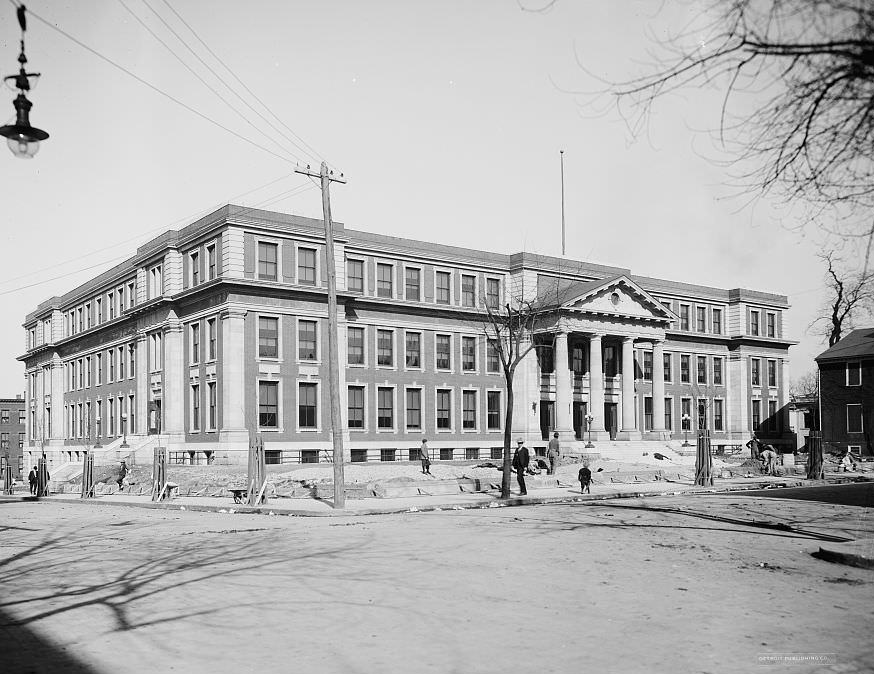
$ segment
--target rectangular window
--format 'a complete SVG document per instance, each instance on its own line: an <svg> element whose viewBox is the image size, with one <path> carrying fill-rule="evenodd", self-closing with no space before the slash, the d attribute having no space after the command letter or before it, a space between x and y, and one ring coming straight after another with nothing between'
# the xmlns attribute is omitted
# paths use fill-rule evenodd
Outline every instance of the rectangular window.
<svg viewBox="0 0 874 674"><path fill-rule="evenodd" d="M114 349L110 349L107 353L109 366L108 382L114 382L115 380L116 354Z"/></svg>
<svg viewBox="0 0 874 674"><path fill-rule="evenodd" d="M468 391L462 391L462 428L467 430L476 429L477 423L477 396L476 391Z"/></svg>
<svg viewBox="0 0 874 674"><path fill-rule="evenodd" d="M258 345L258 353L260 358L278 358L278 341L279 319L275 317L262 317L258 318Z"/></svg>
<svg viewBox="0 0 874 674"><path fill-rule="evenodd" d="M313 361L317 360L317 321L303 320L298 321L298 354L299 360Z"/></svg>
<svg viewBox="0 0 874 674"><path fill-rule="evenodd" d="M697 384L707 384L707 360L706 356L697 356L696 368L697 380Z"/></svg>
<svg viewBox="0 0 874 674"><path fill-rule="evenodd" d="M750 315L750 334L757 337L760 333L759 322L759 311L755 310L751 310Z"/></svg>
<svg viewBox="0 0 874 674"><path fill-rule="evenodd" d="M681 430L687 431L691 429L691 399L687 398L683 398L681 401Z"/></svg>
<svg viewBox="0 0 874 674"><path fill-rule="evenodd" d="M405 299L412 301L420 301L421 297L421 289L420 278L421 274L420 269L408 267L405 270Z"/></svg>
<svg viewBox="0 0 874 674"><path fill-rule="evenodd" d="M462 339L462 369L465 371L476 371L476 337L463 336Z"/></svg>
<svg viewBox="0 0 874 674"><path fill-rule="evenodd" d="M103 318L102 299L98 297L95 301L96 313L96 319L98 324L103 323Z"/></svg>
<svg viewBox="0 0 874 674"><path fill-rule="evenodd" d="M390 367L394 365L393 354L393 342L394 340L393 331L380 329L377 332L377 365Z"/></svg>
<svg viewBox="0 0 874 674"><path fill-rule="evenodd" d="M479 448L465 448L465 460L479 460Z"/></svg>
<svg viewBox="0 0 874 674"><path fill-rule="evenodd" d="M258 264L257 275L260 280L276 281L278 277L278 244L263 242L258 242Z"/></svg>
<svg viewBox="0 0 874 674"><path fill-rule="evenodd" d="M378 399L377 400L377 427L381 429L390 429L394 427L393 410L393 396L394 392L392 388L384 387L378 387L377 392Z"/></svg>
<svg viewBox="0 0 874 674"><path fill-rule="evenodd" d="M696 307L696 328L698 332L702 333L706 332L706 307Z"/></svg>
<svg viewBox="0 0 874 674"><path fill-rule="evenodd" d="M215 430L217 426L217 391L215 382L210 382L207 384L208 394L208 430Z"/></svg>
<svg viewBox="0 0 874 674"><path fill-rule="evenodd" d="M713 422L715 431L724 431L723 418L723 402L720 398L713 401Z"/></svg>
<svg viewBox="0 0 874 674"><path fill-rule="evenodd" d="M316 285L316 250L302 247L298 249L298 264L297 268L298 276L297 280L299 284L312 286Z"/></svg>
<svg viewBox="0 0 874 674"><path fill-rule="evenodd" d="M191 364L198 364L200 361L200 327L199 323L195 323L190 326L191 349L190 360Z"/></svg>
<svg viewBox="0 0 874 674"><path fill-rule="evenodd" d="M348 386L348 427L351 429L364 429L365 391L363 386Z"/></svg>
<svg viewBox="0 0 874 674"><path fill-rule="evenodd" d="M651 431L653 427L653 398L648 396L644 398L644 430Z"/></svg>
<svg viewBox="0 0 874 674"><path fill-rule="evenodd" d="M861 386L861 362L848 362L846 366L846 382L847 386Z"/></svg>
<svg viewBox="0 0 874 674"><path fill-rule="evenodd" d="M200 259L199 252L192 252L190 255L191 283L192 286L197 286L200 282Z"/></svg>
<svg viewBox="0 0 874 674"><path fill-rule="evenodd" d="M298 393L298 427L302 429L312 429L317 427L317 384L313 383L300 383Z"/></svg>
<svg viewBox="0 0 874 674"><path fill-rule="evenodd" d="M85 387L90 389L91 385L91 356L87 356L85 359Z"/></svg>
<svg viewBox="0 0 874 674"><path fill-rule="evenodd" d="M162 265L156 265L149 270L149 299L163 296L163 284ZM111 313L111 301L108 302L107 311Z"/></svg>
<svg viewBox="0 0 874 674"><path fill-rule="evenodd" d="M123 345L117 348L118 354L118 380L121 381L125 376L125 349Z"/></svg>
<svg viewBox="0 0 874 674"><path fill-rule="evenodd" d="M360 293L364 293L364 262L360 260L349 259L346 264L347 274L347 289L351 292Z"/></svg>
<svg viewBox="0 0 874 674"><path fill-rule="evenodd" d="M364 365L365 361L364 356L364 328L360 327L347 327L347 357L349 365Z"/></svg>
<svg viewBox="0 0 874 674"><path fill-rule="evenodd" d="M396 459L396 449L380 449L380 462L394 462Z"/></svg>
<svg viewBox="0 0 874 674"><path fill-rule="evenodd" d="M476 303L476 280L475 276L469 275L462 275L461 283L462 299L462 305L466 307L474 307Z"/></svg>
<svg viewBox="0 0 874 674"><path fill-rule="evenodd" d="M761 401L756 399L751 401L752 405L752 430L757 432L760 428L761 420Z"/></svg>
<svg viewBox="0 0 874 674"><path fill-rule="evenodd" d="M767 313L766 318L766 336L772 338L776 337L776 315L773 313Z"/></svg>
<svg viewBox="0 0 874 674"><path fill-rule="evenodd" d="M451 391L447 389L437 389L436 394L436 420L438 429L451 429Z"/></svg>
<svg viewBox="0 0 874 674"><path fill-rule="evenodd" d="M102 385L103 381L103 356L101 352L96 355L96 385Z"/></svg>
<svg viewBox="0 0 874 674"><path fill-rule="evenodd" d="M643 379L647 381L651 381L653 377L653 351L642 351L643 361Z"/></svg>
<svg viewBox="0 0 874 674"><path fill-rule="evenodd" d="M436 286L436 295L435 299L438 304L449 304L451 299L451 291L450 287L451 279L451 275L449 272L439 271L436 274L435 288Z"/></svg>
<svg viewBox="0 0 874 674"><path fill-rule="evenodd" d="M863 431L862 404L847 404L847 433L862 433Z"/></svg>
<svg viewBox="0 0 874 674"><path fill-rule="evenodd" d="M772 399L768 401L768 426L771 432L776 432L778 428L777 401Z"/></svg>
<svg viewBox="0 0 874 674"><path fill-rule="evenodd" d="M116 412L115 403L115 399L109 397L108 401L108 436L115 436Z"/></svg>
<svg viewBox="0 0 874 674"><path fill-rule="evenodd" d="M680 379L681 383L690 383L690 356L685 354L681 354L681 377Z"/></svg>
<svg viewBox="0 0 874 674"><path fill-rule="evenodd" d="M191 386L191 427L192 431L200 431L200 387L197 383Z"/></svg>
<svg viewBox="0 0 874 674"><path fill-rule="evenodd" d="M492 309L498 309L500 306L500 280L490 278L486 280L486 299L488 307Z"/></svg>
<svg viewBox="0 0 874 674"><path fill-rule="evenodd" d="M436 337L436 369L451 369L451 336L438 334Z"/></svg>
<svg viewBox="0 0 874 674"><path fill-rule="evenodd" d="M501 391L487 391L487 426L488 430L501 430Z"/></svg>
<svg viewBox="0 0 874 674"><path fill-rule="evenodd" d="M712 329L713 333L718 335L722 333L722 310L717 308L712 308Z"/></svg>
<svg viewBox="0 0 874 674"><path fill-rule="evenodd" d="M713 385L723 385L723 358L719 357L713 357Z"/></svg>
<svg viewBox="0 0 874 674"><path fill-rule="evenodd" d="M367 462L367 449L350 449L351 458L351 462Z"/></svg>
<svg viewBox="0 0 874 674"><path fill-rule="evenodd" d="M266 381L261 381L259 384L259 427L264 428L278 428L278 382Z"/></svg>
<svg viewBox="0 0 874 674"><path fill-rule="evenodd" d="M571 350L571 354L572 372L576 375L582 375L584 372L584 351L582 346L574 346Z"/></svg>
<svg viewBox="0 0 874 674"><path fill-rule="evenodd" d="M665 426L666 430L671 431L673 430L672 413L672 408L673 400L670 398L665 398L664 406L665 418Z"/></svg>
<svg viewBox="0 0 874 674"><path fill-rule="evenodd" d="M672 354L668 353L663 353L664 382L672 382Z"/></svg>
<svg viewBox="0 0 874 674"><path fill-rule="evenodd" d="M86 322L86 329L90 329L92 326L92 320L91 307L90 303L86 303L84 307L85 318Z"/></svg>
<svg viewBox="0 0 874 674"><path fill-rule="evenodd" d="M421 389L408 389L406 392L406 427L409 429L421 429L422 425L421 412Z"/></svg>
<svg viewBox="0 0 874 674"><path fill-rule="evenodd" d="M421 333L415 332L407 332L405 336L405 359L406 367L411 368L417 368L421 367Z"/></svg>
<svg viewBox="0 0 874 674"><path fill-rule="evenodd" d="M496 373L500 372L500 358L497 345L495 341L491 339L487 341L487 372L492 373Z"/></svg>
<svg viewBox="0 0 874 674"><path fill-rule="evenodd" d="M213 244L206 247L207 255L207 280L212 280L217 278L217 269L216 246Z"/></svg>
<svg viewBox="0 0 874 674"><path fill-rule="evenodd" d="M377 263L377 297L392 298L393 296L393 269L392 265L384 263Z"/></svg>
<svg viewBox="0 0 874 674"><path fill-rule="evenodd" d="M116 305L113 292L109 292L106 297L109 316L109 320L113 320L116 315Z"/></svg>
<svg viewBox="0 0 874 674"><path fill-rule="evenodd" d="M760 373L760 359L756 358L751 358L751 384L754 386L761 386Z"/></svg>
<svg viewBox="0 0 874 674"><path fill-rule="evenodd" d="M208 359L211 361L216 359L217 355L217 342L216 323L216 319L207 319L208 337Z"/></svg>
<svg viewBox="0 0 874 674"><path fill-rule="evenodd" d="M697 404L697 427L700 431L707 428L707 403L706 399L698 399Z"/></svg>
<svg viewBox="0 0 874 674"><path fill-rule="evenodd" d="M689 331L690 309L689 305L680 304L680 329L685 331Z"/></svg>
<svg viewBox="0 0 874 674"><path fill-rule="evenodd" d="M767 360L767 366L768 386L773 388L777 386L777 364L776 360Z"/></svg>
<svg viewBox="0 0 874 674"><path fill-rule="evenodd" d="M453 448L440 448L440 461L449 461L453 460L454 451Z"/></svg>

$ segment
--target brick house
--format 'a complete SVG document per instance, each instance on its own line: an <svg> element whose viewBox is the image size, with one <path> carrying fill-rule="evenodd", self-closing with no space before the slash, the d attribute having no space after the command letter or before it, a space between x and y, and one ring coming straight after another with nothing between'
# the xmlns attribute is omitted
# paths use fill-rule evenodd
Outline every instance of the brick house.
<svg viewBox="0 0 874 674"><path fill-rule="evenodd" d="M18 478L27 473L23 463L24 449L26 434L25 400L20 394L13 398L6 398L0 399L0 456L8 457L14 476Z"/></svg>

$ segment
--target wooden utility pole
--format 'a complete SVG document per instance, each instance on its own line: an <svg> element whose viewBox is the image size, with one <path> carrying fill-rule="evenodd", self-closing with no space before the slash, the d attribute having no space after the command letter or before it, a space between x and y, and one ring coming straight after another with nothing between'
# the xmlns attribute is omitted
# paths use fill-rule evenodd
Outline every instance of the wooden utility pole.
<svg viewBox="0 0 874 674"><path fill-rule="evenodd" d="M323 160L319 173L312 170L309 166L305 168L297 167L294 172L307 176L320 178L322 197L326 247L326 260L328 287L328 333L329 352L328 357L330 405L331 411L331 428L333 444L334 484L334 509L341 509L345 508L343 432L340 403L337 302L336 275L334 252L333 231L330 204L330 182L347 183L342 174L337 178Z"/></svg>
<svg viewBox="0 0 874 674"><path fill-rule="evenodd" d="M563 158L564 150L560 150L561 180L561 230L562 252L563 257L565 254L565 205L564 182L564 169Z"/></svg>

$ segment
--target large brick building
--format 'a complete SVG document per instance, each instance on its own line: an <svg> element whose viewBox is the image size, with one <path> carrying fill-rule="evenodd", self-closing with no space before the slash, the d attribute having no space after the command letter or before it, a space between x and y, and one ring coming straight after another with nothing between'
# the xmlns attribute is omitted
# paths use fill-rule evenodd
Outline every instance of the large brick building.
<svg viewBox="0 0 874 674"><path fill-rule="evenodd" d="M844 453L850 449L855 455L874 456L874 372L874 328L865 328L852 331L815 359L819 368L822 435L825 448Z"/></svg>
<svg viewBox="0 0 874 674"><path fill-rule="evenodd" d="M25 400L20 394L13 398L0 399L0 455L8 459L15 477L20 477L27 472L24 468L23 459L26 434L26 425Z"/></svg>
<svg viewBox="0 0 874 674"><path fill-rule="evenodd" d="M583 437L585 415L591 412L593 440L671 439L707 426L717 439L741 441L754 429L778 444L788 440L787 353L791 342L783 335L787 297L742 289L727 290L632 275L630 270L525 253L506 255L397 238L336 227L335 260L326 260L321 221L229 205L178 231L169 231L139 248L130 259L64 295L42 303L25 319L28 451L37 452L43 440L53 461L77 460L85 447L118 448L124 438L147 457L156 443L168 446L173 461L241 460L251 432L262 432L269 461L315 461L329 457L326 264L336 265L339 299L340 386L346 441L351 460L403 460L426 436L437 458L486 458L502 445L506 393L500 368L483 330L485 303L498 307L523 297L547 307L534 338L555 348L531 352L516 372L513 432L537 445L554 428L570 443Z"/></svg>

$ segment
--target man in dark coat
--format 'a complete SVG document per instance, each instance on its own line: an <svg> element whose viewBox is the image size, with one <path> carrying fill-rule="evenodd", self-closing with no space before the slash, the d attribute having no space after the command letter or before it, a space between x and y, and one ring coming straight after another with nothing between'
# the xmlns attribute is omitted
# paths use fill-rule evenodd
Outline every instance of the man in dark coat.
<svg viewBox="0 0 874 674"><path fill-rule="evenodd" d="M592 477L591 472L587 464L584 464L582 468L579 471L578 476L581 486L581 493L590 493L590 485Z"/></svg>
<svg viewBox="0 0 874 674"><path fill-rule="evenodd" d="M524 445L523 441L520 437L517 441L517 448L515 451L513 459L513 467L516 471L517 475L517 480L520 490L520 495L527 495L527 492L524 475L528 467L530 458L528 449Z"/></svg>
<svg viewBox="0 0 874 674"><path fill-rule="evenodd" d="M30 495L36 495L37 489L37 483L38 479L37 474L37 468L38 467L34 466L28 475L28 479L30 488Z"/></svg>
<svg viewBox="0 0 874 674"><path fill-rule="evenodd" d="M561 452L558 432L555 432L552 439L548 443L547 457L549 461L548 475L554 475L560 460Z"/></svg>

